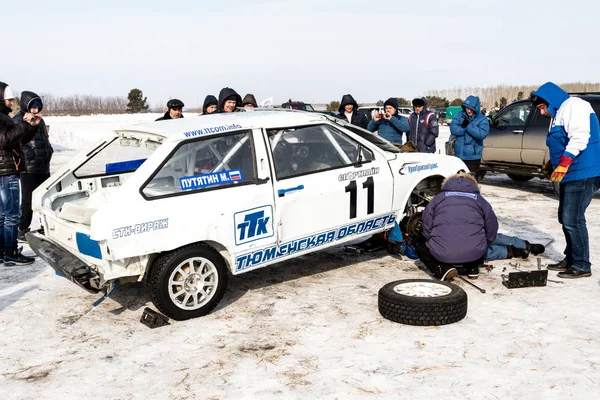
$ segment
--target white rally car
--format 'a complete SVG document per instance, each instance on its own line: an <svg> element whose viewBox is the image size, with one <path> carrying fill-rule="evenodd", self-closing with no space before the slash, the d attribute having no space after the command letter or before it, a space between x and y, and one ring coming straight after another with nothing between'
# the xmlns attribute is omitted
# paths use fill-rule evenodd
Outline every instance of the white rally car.
<svg viewBox="0 0 600 400"><path fill-rule="evenodd" d="M391 229L397 221L426 204L440 189L443 178L467 168L458 158L433 154L401 153L396 147L367 131L321 114L284 110L258 110L163 121L138 125L111 133L106 138L65 165L33 193L34 210L40 211L44 234L34 231L26 236L31 248L59 273L91 292L109 291L118 283L146 281L153 304L167 316L179 320L205 315L215 307L224 294L228 274L240 274L304 254Z"/></svg>

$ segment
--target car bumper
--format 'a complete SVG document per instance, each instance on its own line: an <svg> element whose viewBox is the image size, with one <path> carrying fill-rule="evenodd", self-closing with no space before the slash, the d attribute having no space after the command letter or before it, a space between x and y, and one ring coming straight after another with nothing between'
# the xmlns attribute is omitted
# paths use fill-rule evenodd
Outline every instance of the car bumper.
<svg viewBox="0 0 600 400"><path fill-rule="evenodd" d="M28 232L25 236L28 243L31 248L36 254L53 268L57 273L73 282L90 293L98 293L99 289L92 287L90 283L91 279L97 279L98 275L93 271L91 267L64 248L48 240L45 236L35 232Z"/></svg>

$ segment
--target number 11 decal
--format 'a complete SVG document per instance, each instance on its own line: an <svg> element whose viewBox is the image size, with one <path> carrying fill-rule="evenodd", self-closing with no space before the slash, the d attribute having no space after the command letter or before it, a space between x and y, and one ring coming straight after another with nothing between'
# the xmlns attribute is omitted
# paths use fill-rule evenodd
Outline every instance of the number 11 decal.
<svg viewBox="0 0 600 400"><path fill-rule="evenodd" d="M350 219L353 219L357 217L357 185L355 180L352 180L345 188L345 192L350 194ZM362 185L363 189L367 189L367 215L374 213L374 181L373 177L369 177Z"/></svg>

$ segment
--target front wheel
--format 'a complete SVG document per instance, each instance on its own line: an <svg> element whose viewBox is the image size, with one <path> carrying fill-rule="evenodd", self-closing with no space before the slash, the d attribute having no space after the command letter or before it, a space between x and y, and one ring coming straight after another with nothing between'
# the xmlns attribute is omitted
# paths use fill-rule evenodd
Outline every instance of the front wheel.
<svg viewBox="0 0 600 400"><path fill-rule="evenodd" d="M184 320L205 315L214 309L223 296L227 282L227 273L225 263L221 255L212 248L204 244L195 244L186 246L167 253L156 259L148 278L148 286L151 299L154 305L167 316L176 320Z"/></svg>

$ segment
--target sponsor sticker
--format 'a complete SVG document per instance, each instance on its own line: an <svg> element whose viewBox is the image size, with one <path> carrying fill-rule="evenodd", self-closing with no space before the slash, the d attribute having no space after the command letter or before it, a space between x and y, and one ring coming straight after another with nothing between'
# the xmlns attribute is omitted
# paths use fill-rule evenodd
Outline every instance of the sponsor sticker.
<svg viewBox="0 0 600 400"><path fill-rule="evenodd" d="M239 212L234 213L235 241L236 245L240 245L254 241L274 236L273 211L273 207L270 205L263 206Z"/></svg>
<svg viewBox="0 0 600 400"><path fill-rule="evenodd" d="M240 271L246 269L283 257L308 249L321 246L325 244L340 240L346 237L360 234L385 227L395 222L396 218L396 214L387 214L375 217L327 231L311 235L306 237L278 245L280 246L275 245L249 253L241 255L236 258L236 271Z"/></svg>
<svg viewBox="0 0 600 400"><path fill-rule="evenodd" d="M338 180L340 181L344 181L353 180L358 178L370 176L379 174L380 168L378 167L373 167L371 168L357 171L353 171L338 175Z"/></svg>
<svg viewBox="0 0 600 400"><path fill-rule="evenodd" d="M179 178L180 186L182 190L193 190L231 182L241 181L243 179L240 169L230 170L206 174L183 177Z"/></svg>
<svg viewBox="0 0 600 400"><path fill-rule="evenodd" d="M184 132L184 137L195 137L209 134L220 133L242 128L242 126L237 124L233 124L229 125L224 125L204 128L200 128L200 129L192 131Z"/></svg>
<svg viewBox="0 0 600 400"><path fill-rule="evenodd" d="M415 162L407 163L402 165L399 171L400 174L403 175L433 170L439 168L437 163L420 164Z"/></svg>
<svg viewBox="0 0 600 400"><path fill-rule="evenodd" d="M158 230L167 229L168 227L169 219L165 218L147 222L143 222L141 223L113 229L112 234L112 239L117 239L121 238L145 233Z"/></svg>

